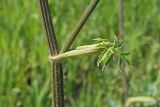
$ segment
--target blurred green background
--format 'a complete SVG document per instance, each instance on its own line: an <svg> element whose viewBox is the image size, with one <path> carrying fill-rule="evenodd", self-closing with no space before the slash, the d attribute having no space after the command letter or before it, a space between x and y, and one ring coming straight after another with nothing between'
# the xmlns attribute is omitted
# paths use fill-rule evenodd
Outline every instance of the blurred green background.
<svg viewBox="0 0 160 107"><path fill-rule="evenodd" d="M39 13L38 0L0 0L0 107L50 107L51 103L50 84L50 68L48 60L48 51L45 39L45 34L43 30ZM133 52L130 58L133 65L133 69L126 65L123 69L130 75L129 88L129 96L143 96L147 95L156 97L160 96L160 21L160 0L125 0L125 32L124 39L126 43L125 48ZM118 71L116 64L113 63L106 67L104 71L96 67L96 62L97 56L94 55L90 56L86 56L64 60L64 75L65 97L65 107L123 107L124 103L124 83L122 73ZM81 45L93 44L92 39L100 37L103 38L113 38L113 35L118 35L118 0L101 0L94 13L93 13L76 40L72 48ZM58 41L61 48L67 38L67 34L71 31L86 7L89 4L90 0L49 0L54 23ZM142 104L137 104L133 107L147 107Z"/></svg>

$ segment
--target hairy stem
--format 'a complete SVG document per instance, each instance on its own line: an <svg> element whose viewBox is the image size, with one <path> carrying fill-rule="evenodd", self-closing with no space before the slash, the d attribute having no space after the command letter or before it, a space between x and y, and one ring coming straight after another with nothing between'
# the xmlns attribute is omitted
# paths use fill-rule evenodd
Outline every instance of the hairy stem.
<svg viewBox="0 0 160 107"><path fill-rule="evenodd" d="M91 14L99 2L101 0L92 0L89 5L86 9L85 11L76 25L73 30L69 35L69 39L68 37L66 44L63 45L65 46L63 46L61 51L59 52L62 53L63 53L67 51L70 47L78 35L80 31L84 25Z"/></svg>
<svg viewBox="0 0 160 107"><path fill-rule="evenodd" d="M52 78L51 84L52 98L52 107L64 107L64 101L63 84L63 73L62 64L56 61L51 61L51 68L52 72L51 70ZM50 55L54 56L58 54L59 53L56 37L52 21L50 12L49 7L48 0L39 0L40 4L41 13L43 18L43 22L46 34L46 38L48 43L50 54Z"/></svg>

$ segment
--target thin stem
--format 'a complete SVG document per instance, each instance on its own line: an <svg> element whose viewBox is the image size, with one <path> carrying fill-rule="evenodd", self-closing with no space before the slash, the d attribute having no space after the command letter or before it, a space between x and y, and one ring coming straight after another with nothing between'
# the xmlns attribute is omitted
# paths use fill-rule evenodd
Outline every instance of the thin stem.
<svg viewBox="0 0 160 107"><path fill-rule="evenodd" d="M119 0L119 38L123 38L124 34L124 0Z"/></svg>
<svg viewBox="0 0 160 107"><path fill-rule="evenodd" d="M63 53L67 51L73 43L76 38L84 25L91 14L99 2L101 0L92 0L89 5L86 9L85 11L76 25L73 30L69 35L69 38L67 40L66 44L65 44L60 52L61 53Z"/></svg>
<svg viewBox="0 0 160 107"><path fill-rule="evenodd" d="M64 107L64 101L63 84L63 73L62 64L56 61L51 61L51 68L52 72L51 70L52 78L51 84L52 98L52 107ZM46 34L46 38L48 43L50 54L51 55L53 56L58 54L59 53L56 37L52 21L50 12L49 7L48 0L39 0L40 4L41 13L43 18L43 22Z"/></svg>
<svg viewBox="0 0 160 107"><path fill-rule="evenodd" d="M122 39L124 38L124 0L119 0L119 38ZM124 64L121 59L120 64L121 66L123 71L122 74L122 78L124 82L124 86L125 90L124 88L125 92L125 99L126 101L128 97L129 79L128 74L126 74L126 72L124 70Z"/></svg>

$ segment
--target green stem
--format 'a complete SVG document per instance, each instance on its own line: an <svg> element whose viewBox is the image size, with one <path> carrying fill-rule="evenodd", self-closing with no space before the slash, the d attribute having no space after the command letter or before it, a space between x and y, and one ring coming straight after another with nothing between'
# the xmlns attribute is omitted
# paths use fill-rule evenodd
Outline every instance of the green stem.
<svg viewBox="0 0 160 107"><path fill-rule="evenodd" d="M61 53L63 53L67 51L73 43L76 38L78 35L80 31L84 25L91 14L99 2L101 0L92 0L87 8L81 17L77 24L74 28L72 32L70 34L68 39L67 40L66 44L65 44L60 52Z"/></svg>

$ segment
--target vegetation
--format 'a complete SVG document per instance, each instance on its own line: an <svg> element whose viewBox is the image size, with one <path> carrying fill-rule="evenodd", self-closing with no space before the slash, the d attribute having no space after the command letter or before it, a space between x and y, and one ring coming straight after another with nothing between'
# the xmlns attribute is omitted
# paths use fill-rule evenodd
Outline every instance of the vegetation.
<svg viewBox="0 0 160 107"><path fill-rule="evenodd" d="M5 107L50 107L51 103L50 84L50 69L47 58L48 54L48 50L41 25L41 20L39 17L38 0L19 0L15 1L7 0L1 0L0 3L0 78L0 106ZM132 0L126 0L124 6L125 10L124 13L125 17L124 24L125 31L124 33L125 49L131 51L132 53L129 58L131 60L133 67L129 65L125 64L124 71L129 77L129 85L128 89L130 98L129 101L134 101L135 96L150 96L156 98L160 96L160 23L160 16L159 12L160 8L160 0L142 0L138 1ZM64 71L64 87L65 107L123 107L125 102L124 93L125 95L124 83L122 78L123 72L119 72L119 66L117 66L117 61L112 59L102 72L101 68L96 67L98 58L96 54L90 56L70 58L63 61ZM80 33L78 38L72 47L74 50L77 46L84 45L88 45L93 43L92 39L97 38L107 38L110 40L114 35L118 35L118 5L117 0L102 0ZM66 0L62 1L54 0L50 0L51 12L54 17L53 21L55 26L55 30L57 37L59 47L61 48L67 38L67 34L71 31L86 7L89 4L90 0L82 0L78 1L74 0ZM143 107L154 106L149 104L136 103L134 107ZM140 98L147 101L150 97L146 98L142 97Z"/></svg>

